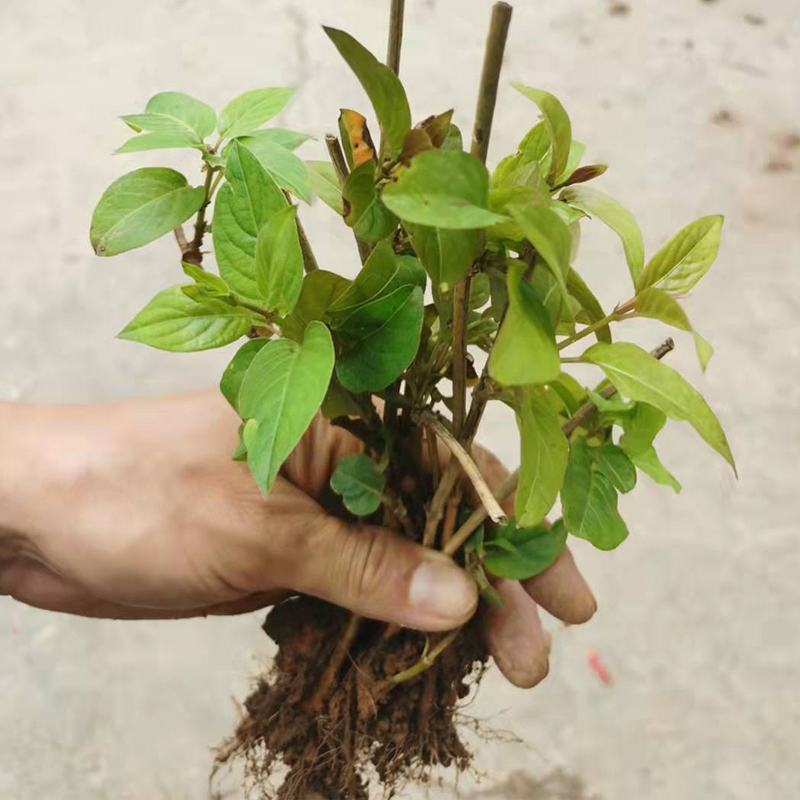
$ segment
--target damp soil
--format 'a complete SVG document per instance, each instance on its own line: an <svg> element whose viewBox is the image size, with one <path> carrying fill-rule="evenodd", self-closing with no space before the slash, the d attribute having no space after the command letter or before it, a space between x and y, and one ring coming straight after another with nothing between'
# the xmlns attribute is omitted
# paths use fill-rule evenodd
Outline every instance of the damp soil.
<svg viewBox="0 0 800 800"><path fill-rule="evenodd" d="M278 646L278 653L268 673L262 676L245 704L246 714L231 740L219 751L216 768L238 757L244 762L249 796L258 800L303 800L316 794L327 800L367 800L373 787L389 798L410 781L428 781L433 768L450 766L461 772L469 767L472 755L458 732L458 710L483 675L488 657L474 619L428 670L406 682L392 683L390 678L418 663L426 646L434 646L436 640L414 631L392 629L381 623L360 620L356 625L347 611L306 596L287 599L270 611L263 629Z"/></svg>

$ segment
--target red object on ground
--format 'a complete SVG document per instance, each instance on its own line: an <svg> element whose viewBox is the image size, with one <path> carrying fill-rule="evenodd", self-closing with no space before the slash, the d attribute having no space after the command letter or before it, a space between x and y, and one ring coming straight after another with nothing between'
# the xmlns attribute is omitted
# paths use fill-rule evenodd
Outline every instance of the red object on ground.
<svg viewBox="0 0 800 800"><path fill-rule="evenodd" d="M611 685L613 682L611 675L607 668L604 664L598 652L594 650L590 650L587 659L589 667L605 685Z"/></svg>

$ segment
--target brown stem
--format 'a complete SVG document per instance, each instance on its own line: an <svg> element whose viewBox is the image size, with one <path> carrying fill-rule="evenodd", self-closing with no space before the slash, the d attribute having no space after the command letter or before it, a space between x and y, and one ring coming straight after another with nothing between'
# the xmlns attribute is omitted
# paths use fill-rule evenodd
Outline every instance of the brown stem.
<svg viewBox="0 0 800 800"><path fill-rule="evenodd" d="M453 297L453 337L452 360L453 400L453 428L457 437L461 436L464 425L466 409L466 359L467 355L466 334L470 279L469 275L455 285Z"/></svg>
<svg viewBox="0 0 800 800"><path fill-rule="evenodd" d="M202 266L203 255L201 250L207 226L206 221L206 212L211 202L212 190L212 186L217 169L206 166L207 172L204 186L205 194L205 199L198 212L195 223L194 235L192 240L183 251L183 261L193 264L197 266Z"/></svg>
<svg viewBox="0 0 800 800"><path fill-rule="evenodd" d="M297 215L295 219L305 272L308 273L319 269L319 266L304 228L300 219ZM293 205L293 201L288 191L284 190L283 193L289 203Z"/></svg>
<svg viewBox="0 0 800 800"><path fill-rule="evenodd" d="M463 494L458 486L449 499L445 515L442 531L441 546L444 548L452 538L454 533Z"/></svg>
<svg viewBox="0 0 800 800"><path fill-rule="evenodd" d="M508 3L499 2L494 4L486 48L472 140L471 153L485 163L487 156L497 95L499 80L512 13L512 8Z"/></svg>
<svg viewBox="0 0 800 800"><path fill-rule="evenodd" d="M435 542L439 524L445 512L448 499L460 476L460 467L456 459L452 458L443 474L428 508L422 544L427 547L432 547Z"/></svg>
<svg viewBox="0 0 800 800"><path fill-rule="evenodd" d="M485 507L479 507L472 514L443 549L444 553L451 556L455 554L458 550L486 519L487 515ZM567 437L597 411L597 407L591 402L587 402L577 410L574 416L562 427L562 431ZM508 477L495 494L497 501L501 503L516 489L519 477L519 469ZM670 337L663 344L651 351L651 355L657 359L661 359L674 349L674 342ZM604 398L608 399L618 392L614 385L608 385L600 393Z"/></svg>
<svg viewBox="0 0 800 800"><path fill-rule="evenodd" d="M177 243L180 249L182 258L185 252L188 247L188 242L182 225L181 225L174 229L174 235Z"/></svg>
<svg viewBox="0 0 800 800"><path fill-rule="evenodd" d="M332 134L325 134L325 141L326 146L341 186L344 190L349 173L349 171L339 139ZM369 244L360 240L354 231L353 233L357 246L362 264L366 263L372 249Z"/></svg>
<svg viewBox="0 0 800 800"><path fill-rule="evenodd" d="M349 620L343 634L338 642L329 662L312 697L307 702L306 708L313 713L320 713L326 700L333 688L336 679L343 663L349 652L350 648L358 635L363 618L353 613Z"/></svg>
<svg viewBox="0 0 800 800"><path fill-rule="evenodd" d="M387 58L387 65L395 74L399 74L401 52L402 46L405 3L405 0L392 0L390 16L390 31Z"/></svg>
<svg viewBox="0 0 800 800"><path fill-rule="evenodd" d="M495 499L489 487L471 456L454 435L442 422L436 415L428 411L424 411L415 415L416 421L420 424L433 430L441 441L445 444L459 464L473 485L481 502L486 509L489 516L494 522L503 524L506 520L506 516L502 509Z"/></svg>

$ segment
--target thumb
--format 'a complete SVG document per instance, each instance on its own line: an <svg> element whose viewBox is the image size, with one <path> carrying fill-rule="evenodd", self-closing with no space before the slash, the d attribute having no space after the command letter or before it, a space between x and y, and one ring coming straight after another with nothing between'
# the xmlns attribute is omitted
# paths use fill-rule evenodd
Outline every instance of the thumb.
<svg viewBox="0 0 800 800"><path fill-rule="evenodd" d="M471 577L448 557L410 541L386 529L374 526L352 526L332 516L322 515L320 529L309 538L308 546L302 548L302 562L287 579L291 589L315 596L367 617L428 631L451 630L466 622L475 612L478 600L477 587Z"/></svg>

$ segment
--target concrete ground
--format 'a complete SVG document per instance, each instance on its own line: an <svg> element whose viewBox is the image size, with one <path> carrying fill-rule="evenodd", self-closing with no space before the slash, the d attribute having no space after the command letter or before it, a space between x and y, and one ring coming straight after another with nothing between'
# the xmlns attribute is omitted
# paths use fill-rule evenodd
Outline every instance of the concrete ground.
<svg viewBox="0 0 800 800"><path fill-rule="evenodd" d="M576 554L599 598L600 610L591 625L556 632L551 676L538 690L523 694L491 675L470 713L514 733L522 743L490 742L477 747L482 782L461 781L465 799L742 800L795 797L800 786L798 672L800 660L797 503L800 383L800 145L800 23L795 0L656 0L537 3L518 0L505 76L550 89L564 101L591 160L612 164L602 188L624 200L642 223L649 253L691 218L718 211L728 217L719 262L688 303L690 317L719 350L705 377L700 376L688 337L680 335L672 362L704 391L726 426L740 466L739 483L684 425L670 425L661 455L686 487L679 497L650 484L622 502L633 535L610 556L576 544ZM112 179L142 162L196 168L185 155L111 156L126 134L116 115L140 110L156 90L181 89L219 106L242 90L263 85L295 85L299 95L280 121L318 136L334 127L339 105L366 108L365 98L319 29L320 23L336 23L382 52L388 2L255 0L201 3L184 0L31 0L0 3L0 270L0 397L14 400L83 401L154 395L213 383L230 352L174 357L112 338L155 291L177 279L171 241L106 262L94 258L88 244L89 217L99 195ZM117 623L65 618L28 609L0 599L0 798L10 800L198 800L205 798L210 749L230 730L250 676L269 655L258 616L170 623ZM403 74L417 118L454 106L466 129L473 109L489 0L409 0ZM594 225L585 235L582 261L607 305L624 298L626 273L616 239ZM304 213L319 256L326 267L352 272L355 262L349 233L322 206ZM535 122L535 108L504 86L491 156L496 161ZM517 458L511 421L495 409L482 435L512 465ZM591 650L599 652L615 679L607 688L587 665ZM663 337L657 325L640 325L633 334L646 347ZM456 796L449 775L434 797ZM319 143L306 151L321 158Z"/></svg>

